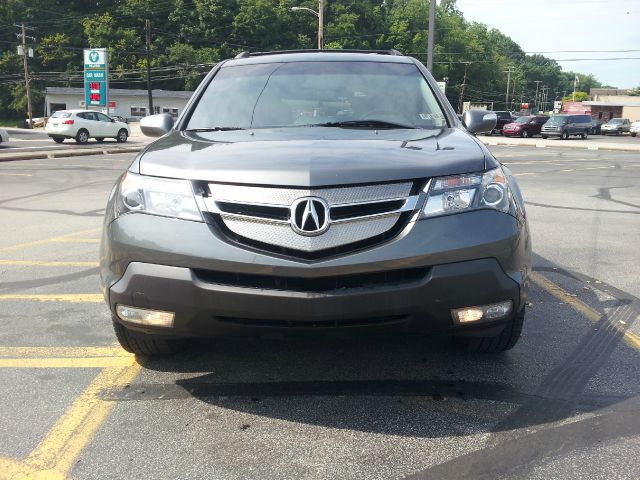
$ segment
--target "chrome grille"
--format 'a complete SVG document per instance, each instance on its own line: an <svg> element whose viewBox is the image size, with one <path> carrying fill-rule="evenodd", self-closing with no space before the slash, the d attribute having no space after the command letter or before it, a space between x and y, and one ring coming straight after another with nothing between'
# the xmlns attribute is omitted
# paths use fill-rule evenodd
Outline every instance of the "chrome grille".
<svg viewBox="0 0 640 480"><path fill-rule="evenodd" d="M235 236L265 245L311 253L356 243L382 235L394 228L403 214L413 211L418 207L419 195L411 195L413 182L312 189L246 186L209 183L209 192L198 199L201 209L214 215ZM321 232L307 235L296 228L294 232L291 210L299 200L307 197L322 199L328 211L329 227Z"/></svg>

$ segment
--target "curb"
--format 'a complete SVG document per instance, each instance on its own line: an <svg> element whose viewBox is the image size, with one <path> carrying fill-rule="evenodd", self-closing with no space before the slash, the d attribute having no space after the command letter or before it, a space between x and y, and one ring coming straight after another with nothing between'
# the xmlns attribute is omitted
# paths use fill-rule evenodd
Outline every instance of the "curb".
<svg viewBox="0 0 640 480"><path fill-rule="evenodd" d="M497 140L499 141L485 141L484 139L480 139L481 142L488 146L504 146L519 147L542 148L562 148L581 149L594 151L603 150L635 152L640 152L640 144L636 146L637 145L622 144L618 145L614 144L585 144L565 143L551 144L538 142L534 144L532 143L513 143Z"/></svg>
<svg viewBox="0 0 640 480"><path fill-rule="evenodd" d="M110 148L103 148L99 149L95 148L88 149L66 150L40 151L20 153L11 154L11 152L5 156L0 154L0 162L14 161L19 160L46 159L62 158L69 157L95 155L102 155L124 153L135 153L140 151L147 146L142 144L140 147Z"/></svg>

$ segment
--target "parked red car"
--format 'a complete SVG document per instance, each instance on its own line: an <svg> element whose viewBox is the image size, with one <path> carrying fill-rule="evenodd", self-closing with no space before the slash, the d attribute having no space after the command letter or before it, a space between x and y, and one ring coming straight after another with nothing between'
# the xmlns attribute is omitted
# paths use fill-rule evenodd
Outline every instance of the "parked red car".
<svg viewBox="0 0 640 480"><path fill-rule="evenodd" d="M546 116L523 116L517 118L514 122L507 124L503 127L503 135L508 136L517 136L526 138L541 134L541 127L550 118Z"/></svg>

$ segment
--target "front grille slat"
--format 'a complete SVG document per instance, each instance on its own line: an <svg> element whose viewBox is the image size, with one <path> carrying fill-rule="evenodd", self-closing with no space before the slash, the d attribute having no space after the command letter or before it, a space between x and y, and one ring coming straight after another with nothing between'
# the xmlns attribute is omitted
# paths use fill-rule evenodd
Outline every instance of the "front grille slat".
<svg viewBox="0 0 640 480"><path fill-rule="evenodd" d="M394 316L371 317L329 320L313 320L309 321L297 320L267 319L261 319L234 317L213 316L214 319L225 323L251 327L292 328L329 328L352 327L358 327L382 325L407 321L410 317L407 315L392 315Z"/></svg>
<svg viewBox="0 0 640 480"><path fill-rule="evenodd" d="M229 286L271 290L318 293L349 289L394 286L420 281L425 278L428 272L428 268L413 268L338 276L306 278L238 273L193 269L194 273L199 280L208 283Z"/></svg>

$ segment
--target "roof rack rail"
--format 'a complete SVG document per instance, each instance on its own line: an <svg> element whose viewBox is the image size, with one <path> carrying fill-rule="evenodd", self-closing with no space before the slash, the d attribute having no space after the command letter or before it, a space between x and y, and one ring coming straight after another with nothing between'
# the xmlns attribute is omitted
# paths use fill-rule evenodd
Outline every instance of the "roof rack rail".
<svg viewBox="0 0 640 480"><path fill-rule="evenodd" d="M382 50L370 50L348 49L325 49L321 50L315 49L303 49L299 50L287 50L263 52L252 52L244 51L235 56L236 59L246 58L260 56L296 53L354 53L377 54L397 56L403 56L405 55L396 49Z"/></svg>

